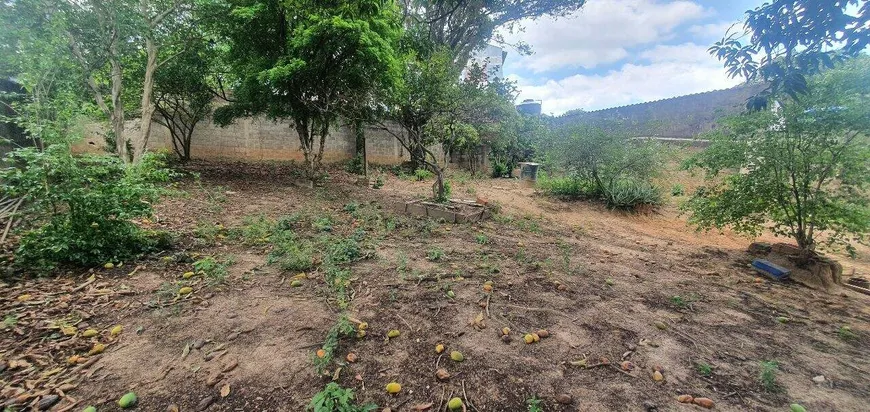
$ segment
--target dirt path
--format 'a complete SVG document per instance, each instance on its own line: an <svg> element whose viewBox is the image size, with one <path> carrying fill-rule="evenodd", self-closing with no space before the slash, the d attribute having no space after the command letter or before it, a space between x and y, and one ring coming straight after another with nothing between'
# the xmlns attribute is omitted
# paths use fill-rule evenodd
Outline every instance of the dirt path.
<svg viewBox="0 0 870 412"><path fill-rule="evenodd" d="M17 399L28 406L55 394L66 381L55 410L94 404L102 411L120 410L114 403L126 391L136 391L141 411L161 411L173 404L183 409L301 411L332 377L362 400L399 412L430 403L444 407L447 397L458 396L479 411L525 411L528 399L539 398L546 411L689 411L701 408L676 402L680 394L711 398L720 411L780 411L797 401L812 411L860 411L870 399L870 325L869 297L849 292L831 296L796 285L759 281L747 267L746 240L732 235L705 235L692 232L669 210L654 216L624 216L591 204L566 204L532 196L532 190L506 180L467 181L453 188L458 197L482 196L503 205L499 218L479 225L448 225L396 216L391 205L428 190L428 184L390 178L382 191L355 186L353 177L337 172L325 188L299 188L274 175L221 171L204 174L202 186L187 182L179 186L186 194L169 197L159 207L155 228L170 228L178 237L175 251L110 270L96 269L90 285L86 271L66 277L64 286L45 280L15 282L4 287L0 315L20 314L18 325L3 330L1 400ZM355 320L367 322L366 336L340 338L334 358L319 375L314 362L344 306L324 267L299 273L268 264L275 242L265 237L247 245L232 235L233 230L252 232L258 215L277 220L283 215L297 237L315 242L314 260L319 264L328 249L351 237L361 239L353 262L340 265L346 272L347 313ZM227 277L218 283L198 275L187 281L181 275L191 270L193 261L209 256L223 262L231 256ZM101 332L97 337L62 336L46 322L69 318L81 331L93 327ZM67 365L68 357L88 352L96 342L107 346L90 364ZM465 355L462 363L434 352L438 343ZM523 334L546 329L551 336L530 345L522 342ZM777 362L767 386L760 380L761 362ZM401 393L389 396L383 388L391 381L402 383ZM499 330L510 327L511 343L503 343ZM443 382L434 375L442 367L452 376ZM181 297L176 291L187 284L194 292ZM556 403L558 395L569 395L571 404ZM124 326L120 335L109 332L115 324ZM653 380L654 369L662 372L663 381ZM26 293L33 297L24 303L16 297ZM351 364L344 359L350 352L358 358ZM386 338L393 329L401 331L397 338ZM485 282L492 282L493 292L484 291Z"/></svg>

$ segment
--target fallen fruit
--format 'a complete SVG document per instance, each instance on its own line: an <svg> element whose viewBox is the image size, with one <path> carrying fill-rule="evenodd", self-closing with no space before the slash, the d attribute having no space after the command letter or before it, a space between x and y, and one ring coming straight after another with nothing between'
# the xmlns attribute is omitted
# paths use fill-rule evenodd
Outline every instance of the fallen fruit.
<svg viewBox="0 0 870 412"><path fill-rule="evenodd" d="M358 325L358 330L363 331L367 329L368 327L368 323L366 322L360 322Z"/></svg>
<svg viewBox="0 0 870 412"><path fill-rule="evenodd" d="M186 272L182 275L183 279L188 279L194 276L194 272L189 272L191 271L187 272Z"/></svg>
<svg viewBox="0 0 870 412"><path fill-rule="evenodd" d="M401 331L393 329L395 330L390 330L387 335L389 339L390 338L395 338L399 336L400 336L400 332Z"/></svg>
<svg viewBox="0 0 870 412"><path fill-rule="evenodd" d="M107 262L109 263L105 263L104 266L105 269L111 269L115 267L115 265L111 262Z"/></svg>
<svg viewBox="0 0 870 412"><path fill-rule="evenodd" d="M181 289L180 287L178 294L181 295L187 295L191 293L192 293L193 289L190 287L182 287Z"/></svg>
<svg viewBox="0 0 870 412"><path fill-rule="evenodd" d="M502 335L509 335L511 331L510 328L506 327L505 326L502 330Z"/></svg>
<svg viewBox="0 0 870 412"><path fill-rule="evenodd" d="M437 344L435 348L436 353L440 354L441 353L445 350L445 348L443 344Z"/></svg>
<svg viewBox="0 0 870 412"><path fill-rule="evenodd" d="M628 361L624 361L620 363L621 370L630 371L634 369L634 366L632 362Z"/></svg>
<svg viewBox="0 0 870 412"><path fill-rule="evenodd" d="M460 397L454 397L448 401L448 409L452 411L455 411L462 410L463 406L463 403Z"/></svg>
<svg viewBox="0 0 870 412"><path fill-rule="evenodd" d="M656 328L660 329L661 330L665 330L669 327L664 322L660 321L656 321L655 324Z"/></svg>
<svg viewBox="0 0 870 412"><path fill-rule="evenodd" d="M464 361L464 356L461 352L457 351L453 351L450 353L450 357L453 361L460 362Z"/></svg>
<svg viewBox="0 0 870 412"><path fill-rule="evenodd" d="M24 302L30 300L32 296L29 294L25 294L18 296L17 299L20 302Z"/></svg>
<svg viewBox="0 0 870 412"><path fill-rule="evenodd" d="M711 399L707 398L694 398L693 403L697 405L701 406L705 408L713 408L714 404L714 403Z"/></svg>
<svg viewBox="0 0 870 412"><path fill-rule="evenodd" d="M443 381L449 379L450 375L445 369L441 368L437 370L435 374L437 378L438 379Z"/></svg>
<svg viewBox="0 0 870 412"><path fill-rule="evenodd" d="M664 377L660 371L654 371L652 377L654 381L659 382L664 380Z"/></svg>
<svg viewBox="0 0 870 412"><path fill-rule="evenodd" d="M685 394L684 395L680 395L677 397L677 401L681 403L692 403L694 399L691 395Z"/></svg>
<svg viewBox="0 0 870 412"><path fill-rule="evenodd" d="M326 351L323 349L318 349L316 352L316 356L319 358L323 359L326 355Z"/></svg>
<svg viewBox="0 0 870 412"><path fill-rule="evenodd" d="M455 298L455 292L451 290L450 290L446 292L446 296L449 298Z"/></svg>
<svg viewBox="0 0 870 412"><path fill-rule="evenodd" d="M788 323L790 319L788 317L780 316L775 319L780 323L784 323L782 324Z"/></svg>
<svg viewBox="0 0 870 412"><path fill-rule="evenodd" d="M541 338L546 338L550 336L548 331L544 329L540 329L542 330L539 330L535 333Z"/></svg>
<svg viewBox="0 0 870 412"><path fill-rule="evenodd" d="M136 394L132 392L129 392L124 395L118 400L118 405L122 408L129 408L133 406L137 403L137 398Z"/></svg>
<svg viewBox="0 0 870 412"><path fill-rule="evenodd" d="M98 335L99 332L97 330L93 329L88 329L84 331L81 336L85 338L90 338Z"/></svg>
<svg viewBox="0 0 870 412"><path fill-rule="evenodd" d="M533 339L534 342L539 342L540 340L540 336L536 333L532 333L531 335Z"/></svg>
<svg viewBox="0 0 870 412"><path fill-rule="evenodd" d="M356 354L352 352L346 356L346 360L350 363L354 363L356 362L358 358Z"/></svg>
<svg viewBox="0 0 870 412"><path fill-rule="evenodd" d="M82 410L82 412L97 412L97 409L93 406L89 406Z"/></svg>
<svg viewBox="0 0 870 412"><path fill-rule="evenodd" d="M806 410L802 405L798 404L791 404L790 407L791 411L794 412L806 412Z"/></svg>
<svg viewBox="0 0 870 412"><path fill-rule="evenodd" d="M220 396L223 398L227 397L230 393L231 389L229 385L230 384L225 384L221 387L220 392Z"/></svg>
<svg viewBox="0 0 870 412"><path fill-rule="evenodd" d="M605 283L609 286L613 286L615 283L615 281L611 279L606 279Z"/></svg>
<svg viewBox="0 0 870 412"><path fill-rule="evenodd" d="M395 382L391 382L386 385L386 391L390 394L396 394L401 391L401 386L400 384Z"/></svg>
<svg viewBox="0 0 870 412"><path fill-rule="evenodd" d="M87 354L91 356L102 353L105 349L105 345L97 342Z"/></svg>
<svg viewBox="0 0 870 412"><path fill-rule="evenodd" d="M115 325L110 331L110 335L112 336L116 336L122 333L123 329L123 326L121 325Z"/></svg>
<svg viewBox="0 0 870 412"><path fill-rule="evenodd" d="M535 342L534 337L530 334L526 334L523 338L526 344L531 344Z"/></svg>
<svg viewBox="0 0 870 412"><path fill-rule="evenodd" d="M361 339L365 337L366 335L366 331L364 330L359 330L357 334L357 338Z"/></svg>
<svg viewBox="0 0 870 412"><path fill-rule="evenodd" d="M487 292L491 292L493 289L492 285L484 285L483 288L484 291Z"/></svg>
<svg viewBox="0 0 870 412"><path fill-rule="evenodd" d="M62 326L61 329L62 333L67 336L71 336L76 334L77 332L77 328L73 326Z"/></svg>

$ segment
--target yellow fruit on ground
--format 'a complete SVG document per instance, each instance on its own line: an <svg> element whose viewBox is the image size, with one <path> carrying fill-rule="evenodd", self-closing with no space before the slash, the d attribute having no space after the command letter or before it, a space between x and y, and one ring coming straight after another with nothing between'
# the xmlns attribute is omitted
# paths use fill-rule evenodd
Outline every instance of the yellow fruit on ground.
<svg viewBox="0 0 870 412"><path fill-rule="evenodd" d="M464 361L464 356L461 352L457 351L452 351L450 354L450 358L456 362L460 362Z"/></svg>
<svg viewBox="0 0 870 412"><path fill-rule="evenodd" d="M458 411L462 409L463 405L463 403L461 399L457 397L453 397L455 398L450 399L447 405L448 405L448 409L452 411Z"/></svg>
<svg viewBox="0 0 870 412"><path fill-rule="evenodd" d="M441 353L445 350L445 348L443 344L437 344L435 348L436 353L440 354Z"/></svg>
<svg viewBox="0 0 870 412"><path fill-rule="evenodd" d="M115 325L110 331L110 335L112 336L116 336L122 333L123 329L123 326L121 325Z"/></svg>
<svg viewBox="0 0 870 412"><path fill-rule="evenodd" d="M116 266L111 262L107 262L109 263L105 263L104 266L105 269L112 269Z"/></svg>
<svg viewBox="0 0 870 412"><path fill-rule="evenodd" d="M81 336L85 338L90 338L98 335L99 332L97 330L93 329L88 329L84 331Z"/></svg>
<svg viewBox="0 0 870 412"><path fill-rule="evenodd" d="M367 329L368 327L368 323L366 322L362 322L358 324L358 330L362 331Z"/></svg>
<svg viewBox="0 0 870 412"><path fill-rule="evenodd" d="M29 294L25 294L18 296L17 299L20 302L24 302L29 300L33 297Z"/></svg>
<svg viewBox="0 0 870 412"><path fill-rule="evenodd" d="M100 343L96 343L88 353L89 356L91 356L102 353L105 349L105 345Z"/></svg>
<svg viewBox="0 0 870 412"><path fill-rule="evenodd" d="M533 339L534 342L539 342L540 340L540 336L536 333L532 333L531 335Z"/></svg>
<svg viewBox="0 0 870 412"><path fill-rule="evenodd" d="M504 327L501 332L502 332L502 335L509 335L511 331L511 329L507 327Z"/></svg>
<svg viewBox="0 0 870 412"><path fill-rule="evenodd" d="M181 276L185 279L188 279L194 276L195 274L194 272L190 271L186 272Z"/></svg>
<svg viewBox="0 0 870 412"><path fill-rule="evenodd" d="M179 295L186 295L192 293L193 289L190 287L183 287L179 289Z"/></svg>
<svg viewBox="0 0 870 412"><path fill-rule="evenodd" d="M531 344L535 342L534 337L530 334L526 334L523 338L526 344Z"/></svg>
<svg viewBox="0 0 870 412"><path fill-rule="evenodd" d="M400 332L401 331L393 329L395 330L390 330L387 335L390 338L395 338L399 336L400 336Z"/></svg>
<svg viewBox="0 0 870 412"><path fill-rule="evenodd" d="M400 384L395 382L391 382L386 385L386 391L390 394L396 394L401 391L401 386Z"/></svg>
<svg viewBox="0 0 870 412"><path fill-rule="evenodd" d="M484 285L483 288L484 291L487 292L491 292L493 289L492 285Z"/></svg>

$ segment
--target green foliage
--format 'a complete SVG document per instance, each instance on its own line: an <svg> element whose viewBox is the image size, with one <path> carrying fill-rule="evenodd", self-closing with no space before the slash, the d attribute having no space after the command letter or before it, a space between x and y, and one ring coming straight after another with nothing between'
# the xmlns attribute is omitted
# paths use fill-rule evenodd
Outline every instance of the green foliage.
<svg viewBox="0 0 870 412"><path fill-rule="evenodd" d="M384 179L382 175L378 175L372 187L374 189L381 189L384 185L385 183Z"/></svg>
<svg viewBox="0 0 870 412"><path fill-rule="evenodd" d="M567 176L562 178L550 178L542 176L541 186L545 192L562 197L588 199L603 199L611 208L632 209L646 205L657 205L661 203L661 192L652 183L652 179L660 173L665 153L659 144L651 141L631 140L613 132L602 128L580 124L566 127L554 133L555 142L549 154L561 168L567 172Z"/></svg>
<svg viewBox="0 0 870 412"><path fill-rule="evenodd" d="M846 341L852 340L857 338L857 336L852 330L850 326L842 326L838 328L837 333L839 338Z"/></svg>
<svg viewBox="0 0 870 412"><path fill-rule="evenodd" d="M323 216L318 218L312 223L312 227L316 230L320 232L328 232L332 231L333 225L332 219L327 216Z"/></svg>
<svg viewBox="0 0 870 412"><path fill-rule="evenodd" d="M860 55L870 42L870 28L865 24L870 16L870 8L865 1L838 1L820 2L812 0L780 0L773 2L766 2L752 10L747 10L744 30L730 28L723 39L713 45L708 51L722 61L732 77L742 76L749 82L764 82L769 85L761 94L747 101L747 108L758 109L766 106L779 95L787 95L795 98L809 91L806 76L817 73L822 67L830 68L841 59Z"/></svg>
<svg viewBox="0 0 870 412"><path fill-rule="evenodd" d="M661 191L655 186L647 182L641 182L631 179L613 181L610 186L606 187L604 191L604 199L609 208L624 209L630 210L642 205L659 205L662 201Z"/></svg>
<svg viewBox="0 0 870 412"><path fill-rule="evenodd" d="M677 184L672 185L671 192L671 196L676 197L685 195L685 187L681 184Z"/></svg>
<svg viewBox="0 0 870 412"><path fill-rule="evenodd" d="M792 237L802 249L812 250L817 246L820 231L824 245L836 247L844 246L848 252L855 252L852 243L862 243L870 226L870 206L866 190L870 182L870 58L861 58L811 79L807 94L798 101L785 97L776 111L752 112L726 118L710 136L711 144L708 149L689 160L687 166L701 168L708 178L707 184L698 190L683 208L691 213L690 222L705 230L729 227L738 232L756 236L768 229L776 235Z"/></svg>
<svg viewBox="0 0 870 412"><path fill-rule="evenodd" d="M450 182L446 180L442 180L442 189L440 192L436 191L435 196L433 200L439 203L445 203L449 201L452 193L452 187Z"/></svg>
<svg viewBox="0 0 870 412"><path fill-rule="evenodd" d="M234 263L234 259L230 257L220 260L217 259L212 256L208 256L194 262L193 264L194 272L201 274L208 278L210 284L215 285L223 283L226 279L228 272L227 268Z"/></svg>
<svg viewBox="0 0 870 412"><path fill-rule="evenodd" d="M427 259L431 261L439 261L443 258L445 254L443 250L439 248L432 248L434 249L429 249L427 252Z"/></svg>
<svg viewBox="0 0 870 412"><path fill-rule="evenodd" d="M342 315L329 331L321 348L325 351L325 356L321 357L315 356L314 361L318 374L322 374L330 363L339 347L341 339L350 336L355 332L355 328L348 319L346 315Z"/></svg>
<svg viewBox="0 0 870 412"><path fill-rule="evenodd" d="M430 179L434 176L433 173L428 170L424 169L421 168L414 171L414 176L417 181L424 181Z"/></svg>
<svg viewBox="0 0 870 412"><path fill-rule="evenodd" d="M488 237L482 234L478 234L475 239L476 243L477 243L481 245L485 245L490 243L490 241Z"/></svg>
<svg viewBox="0 0 870 412"><path fill-rule="evenodd" d="M712 366L708 364L705 362L697 362L696 367L698 372L701 376L708 377L712 375Z"/></svg>
<svg viewBox="0 0 870 412"><path fill-rule="evenodd" d="M537 398L537 396L533 396L533 397L525 401L528 407L528 412L543 412L542 401L541 399Z"/></svg>
<svg viewBox="0 0 870 412"><path fill-rule="evenodd" d="M230 70L239 80L234 90L232 104L215 110L215 121L225 126L240 116L263 115L272 119L290 119L298 133L310 177L314 177L322 159L325 140L330 128L341 115L354 118L361 107L366 107L387 89L392 88L399 76L400 67L393 48L401 32L398 9L394 3L382 0L367 0L348 2L328 2L312 0L249 0L244 2L222 3L215 6L210 22L228 45L227 58Z"/></svg>
<svg viewBox="0 0 870 412"><path fill-rule="evenodd" d="M314 267L314 245L310 240L297 237L291 230L278 230L271 235L270 239L273 248L267 259L267 264L275 264L283 270L290 271L305 271Z"/></svg>
<svg viewBox="0 0 870 412"><path fill-rule="evenodd" d="M360 406L355 404L354 400L355 396L352 389L343 388L337 383L330 381L323 390L314 395L306 410L316 412L369 412L377 410L377 405L369 404Z"/></svg>
<svg viewBox="0 0 870 412"><path fill-rule="evenodd" d="M225 230L222 225L213 223L211 222L199 221L194 229L194 235L199 242L204 245L214 245L221 236L225 235Z"/></svg>
<svg viewBox="0 0 870 412"><path fill-rule="evenodd" d="M779 364L774 361L762 361L760 364L759 381L763 389L768 392L778 392L781 388L776 379L779 369Z"/></svg>
<svg viewBox="0 0 870 412"><path fill-rule="evenodd" d="M118 159L106 156L73 156L66 145L56 144L41 152L34 148L18 149L9 153L5 160L12 165L0 172L3 195L24 198L24 204L20 212L28 223L22 230L20 243L16 253L16 262L24 267L47 270L61 264L90 266L131 259L151 250L167 246L167 237L158 232L143 230L133 221L151 216L153 204L160 193L152 179L165 180L172 174L163 169L160 159L153 158L134 168L125 167Z"/></svg>

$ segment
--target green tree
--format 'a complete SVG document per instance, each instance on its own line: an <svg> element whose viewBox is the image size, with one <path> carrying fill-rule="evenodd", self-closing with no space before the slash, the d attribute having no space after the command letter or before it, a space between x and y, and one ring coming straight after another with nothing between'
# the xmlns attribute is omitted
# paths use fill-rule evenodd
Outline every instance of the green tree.
<svg viewBox="0 0 870 412"><path fill-rule="evenodd" d="M503 39L496 31L500 28L511 30L516 29L521 21L546 17L559 17L567 15L580 9L587 2L583 0L497 0L477 1L455 0L407 0L403 2L405 27L419 39L426 39L430 44L447 47L450 51L458 68L464 66L473 51L492 40L503 43ZM522 51L528 51L528 45L515 45Z"/></svg>
<svg viewBox="0 0 870 412"><path fill-rule="evenodd" d="M787 97L778 98L776 110L746 113L723 120L721 126L710 136L711 146L691 160L689 166L702 168L709 179L707 185L699 189L684 208L691 213L690 222L703 229L731 227L738 232L756 236L768 229L778 236L792 237L808 254L820 243L843 246L854 253L852 242L862 242L870 225L867 189L870 179L870 61L864 57L811 78L805 95L797 100Z"/></svg>
<svg viewBox="0 0 870 412"><path fill-rule="evenodd" d="M761 93L747 101L747 109L765 108L771 97L780 93L795 97L808 91L807 76L816 73L823 67L832 67L835 61L842 58L858 56L870 43L870 1L864 0L773 0L747 12L743 31L729 29L724 38L710 47L710 52L722 61L732 77L742 76L748 81L768 81L769 87Z"/></svg>
<svg viewBox="0 0 870 412"><path fill-rule="evenodd" d="M298 134L309 172L313 178L320 166L329 129L340 117L358 106L352 103L362 101L375 89L392 87L398 78L399 66L393 48L401 33L398 11L393 2L384 0L330 1L300 0L235 0L228 3L214 24L229 46L228 59L231 70L239 79L230 104L215 110L215 122L225 126L238 117L262 115L274 120L289 119Z"/></svg>
<svg viewBox="0 0 870 412"><path fill-rule="evenodd" d="M206 118L211 111L214 96L209 84L209 76L212 70L213 51L206 48L202 42L183 49L180 54L166 64L156 73L154 85L154 105L158 116L154 116L154 121L167 128L171 135L174 151L181 161L190 160L192 135L198 123Z"/></svg>

